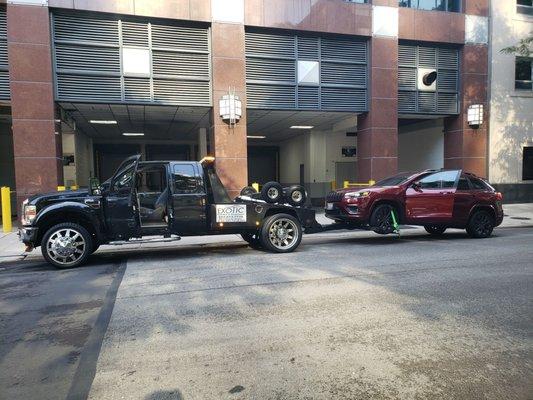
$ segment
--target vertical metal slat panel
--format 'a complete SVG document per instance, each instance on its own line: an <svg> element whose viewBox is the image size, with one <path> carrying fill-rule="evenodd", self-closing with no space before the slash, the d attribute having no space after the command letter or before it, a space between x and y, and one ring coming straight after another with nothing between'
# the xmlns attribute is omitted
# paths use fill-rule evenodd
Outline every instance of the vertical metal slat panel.
<svg viewBox="0 0 533 400"><path fill-rule="evenodd" d="M5 71L0 71L0 99L9 99L10 97L9 72Z"/></svg>
<svg viewBox="0 0 533 400"><path fill-rule="evenodd" d="M192 51L209 52L208 30L203 28L182 27L171 25L152 24L151 28L152 44L153 47L175 49L186 51Z"/></svg>
<svg viewBox="0 0 533 400"><path fill-rule="evenodd" d="M84 16L76 16L57 13L54 16L54 33L56 41L71 41L97 43L119 44L118 21L111 19L102 17L97 19Z"/></svg>
<svg viewBox="0 0 533 400"><path fill-rule="evenodd" d="M297 37L297 49L298 59L307 60L319 60L319 39L316 37Z"/></svg>
<svg viewBox="0 0 533 400"><path fill-rule="evenodd" d="M259 56L279 58L295 58L295 36L292 36L280 34L266 33L246 32L245 37L245 50L247 56Z"/></svg>
<svg viewBox="0 0 533 400"><path fill-rule="evenodd" d="M436 61L437 50L436 48L426 47L418 47L418 64L420 67L433 68L437 66Z"/></svg>
<svg viewBox="0 0 533 400"><path fill-rule="evenodd" d="M298 101L297 108L302 109L319 109L319 87L303 86L299 86L298 89Z"/></svg>
<svg viewBox="0 0 533 400"><path fill-rule="evenodd" d="M57 86L58 96L61 100L80 101L92 101L121 102L121 94L120 77L89 76L59 75L57 78Z"/></svg>
<svg viewBox="0 0 533 400"><path fill-rule="evenodd" d="M436 112L436 93L434 92L418 92L418 111L421 112L426 112L431 113Z"/></svg>
<svg viewBox="0 0 533 400"><path fill-rule="evenodd" d="M74 70L90 72L105 72L113 74L120 74L120 54L118 48L106 47L81 46L76 45L56 44L55 48L56 68L59 73L62 70Z"/></svg>
<svg viewBox="0 0 533 400"><path fill-rule="evenodd" d="M367 107L367 99L366 90L362 89L341 88L323 87L321 90L322 94L321 101L323 110L342 111L365 110Z"/></svg>
<svg viewBox="0 0 533 400"><path fill-rule="evenodd" d="M250 108L277 109L296 109L295 94L295 86L270 85L248 84L247 87L247 106Z"/></svg>
<svg viewBox="0 0 533 400"><path fill-rule="evenodd" d="M126 77L124 79L125 101L143 101L145 102L151 100L150 91L150 78L140 78Z"/></svg>
<svg viewBox="0 0 533 400"><path fill-rule="evenodd" d="M339 38L321 38L321 57L324 61L328 59L343 60L353 62L367 63L367 50L365 41L341 39Z"/></svg>
<svg viewBox="0 0 533 400"><path fill-rule="evenodd" d="M452 69L457 70L459 63L458 59L459 59L458 49L439 48L438 51L437 65L439 69L445 68L446 69Z"/></svg>
<svg viewBox="0 0 533 400"><path fill-rule="evenodd" d="M148 27L148 23L139 23L127 21L122 21L122 41L124 46L150 47L149 46Z"/></svg>
<svg viewBox="0 0 533 400"><path fill-rule="evenodd" d="M209 59L209 54L193 53L173 52L153 50L152 54L153 70L153 74L158 75L183 76L200 78L208 80L210 76Z"/></svg>
<svg viewBox="0 0 533 400"><path fill-rule="evenodd" d="M455 92L458 90L457 85L458 75L458 71L448 70L439 70L437 77L437 91L451 91Z"/></svg>
<svg viewBox="0 0 533 400"><path fill-rule="evenodd" d="M417 93L416 91L400 91L398 95L398 113L417 113L417 108L416 99Z"/></svg>
<svg viewBox="0 0 533 400"><path fill-rule="evenodd" d="M248 80L277 81L283 81L293 83L295 82L295 62L291 60L281 59L277 60L273 59L257 58L247 58L246 63L246 76Z"/></svg>
<svg viewBox="0 0 533 400"><path fill-rule="evenodd" d="M458 112L458 95L455 93L437 93L437 110L439 113L450 114L454 114Z"/></svg>
<svg viewBox="0 0 533 400"><path fill-rule="evenodd" d="M399 65L416 67L417 63L417 47L415 46L403 45L399 45L398 51L399 61L398 59Z"/></svg>
<svg viewBox="0 0 533 400"><path fill-rule="evenodd" d="M211 99L210 88L209 82L179 80L157 79L153 78L154 96L154 101L182 105L203 106L210 103Z"/></svg>
<svg viewBox="0 0 533 400"><path fill-rule="evenodd" d="M341 63L321 62L321 84L328 84L349 85L365 87L366 83L366 65L343 64Z"/></svg>
<svg viewBox="0 0 533 400"><path fill-rule="evenodd" d="M400 90L405 89L416 90L417 86L417 68L398 67L398 86Z"/></svg>

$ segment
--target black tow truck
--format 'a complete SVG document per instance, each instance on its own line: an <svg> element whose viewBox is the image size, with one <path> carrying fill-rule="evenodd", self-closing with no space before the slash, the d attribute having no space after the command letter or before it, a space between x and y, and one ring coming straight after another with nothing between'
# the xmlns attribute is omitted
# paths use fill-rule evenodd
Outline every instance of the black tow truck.
<svg viewBox="0 0 533 400"><path fill-rule="evenodd" d="M208 156L199 162L158 161L142 162L137 154L125 160L118 168L114 176L102 184L92 181L87 190L65 191L35 195L23 201L21 224L19 235L28 252L40 245L45 260L59 268L68 268L80 265L103 244L141 243L179 240L183 236L192 236L222 234L239 234L254 248L263 248L268 251L279 253L291 252L300 244L303 232L317 232L322 228L315 220L315 211L309 208L284 203L282 189L278 184L271 183L264 188L265 201L248 188L234 200L230 199L214 168L214 158ZM289 200L292 204L300 204L305 192L296 189L290 191Z"/></svg>

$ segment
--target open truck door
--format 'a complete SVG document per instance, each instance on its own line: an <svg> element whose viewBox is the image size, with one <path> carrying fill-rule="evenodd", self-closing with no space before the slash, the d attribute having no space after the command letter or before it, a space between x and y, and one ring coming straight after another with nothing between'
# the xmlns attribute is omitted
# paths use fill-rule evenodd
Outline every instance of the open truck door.
<svg viewBox="0 0 533 400"><path fill-rule="evenodd" d="M140 227L139 218L139 213L137 201L137 197L135 192L138 166L141 155L136 155L128 158L121 164L111 179L105 193L105 219L111 237L119 239L125 239L136 235Z"/></svg>

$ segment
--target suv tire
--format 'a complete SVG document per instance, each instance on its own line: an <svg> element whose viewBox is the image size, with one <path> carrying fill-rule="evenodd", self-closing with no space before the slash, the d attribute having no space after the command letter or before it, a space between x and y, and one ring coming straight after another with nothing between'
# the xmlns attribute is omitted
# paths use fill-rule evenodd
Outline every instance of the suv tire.
<svg viewBox="0 0 533 400"><path fill-rule="evenodd" d="M392 221L391 212L396 210L391 205L387 204L381 204L376 207L373 211L370 218L370 226L372 230L376 233L381 234L389 234L394 232L393 219Z"/></svg>
<svg viewBox="0 0 533 400"><path fill-rule="evenodd" d="M269 203L276 203L280 201L283 197L283 190L282 185L277 182L272 181L267 183L262 187L261 192L261 196L263 200Z"/></svg>
<svg viewBox="0 0 533 400"><path fill-rule="evenodd" d="M290 187L285 191L286 195L285 196L290 204L294 206L301 206L305 204L307 198L306 197L306 191L304 187L300 185L294 185Z"/></svg>
<svg viewBox="0 0 533 400"><path fill-rule="evenodd" d="M477 210L479 211L474 211L469 220L466 230L469 235L474 238L486 238L491 235L495 225L493 216L489 212L485 210Z"/></svg>
<svg viewBox="0 0 533 400"><path fill-rule="evenodd" d="M89 256L93 251L94 247L92 237L84 227L75 223L60 223L49 228L43 237L41 243L41 249L44 259L56 267L62 269L76 267L84 263Z"/></svg>
<svg viewBox="0 0 533 400"><path fill-rule="evenodd" d="M259 237L262 246L268 251L278 253L286 253L291 252L298 247L302 238L302 229L299 221L291 215L287 214L275 214L266 218L261 228Z"/></svg>
<svg viewBox="0 0 533 400"><path fill-rule="evenodd" d="M429 234L435 236L439 236L443 234L446 230L447 228L442 226L434 225L427 225L423 227Z"/></svg>

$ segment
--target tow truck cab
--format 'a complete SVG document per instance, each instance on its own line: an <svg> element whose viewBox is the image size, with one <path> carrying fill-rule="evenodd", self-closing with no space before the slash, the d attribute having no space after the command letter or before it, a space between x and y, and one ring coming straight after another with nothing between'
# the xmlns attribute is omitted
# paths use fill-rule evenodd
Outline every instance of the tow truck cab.
<svg viewBox="0 0 533 400"><path fill-rule="evenodd" d="M315 212L311 209L280 204L272 204L257 200L238 198L232 201L215 171L213 157L207 157L200 162L184 161L158 161L142 162L137 154L125 160L119 167L113 177L100 185L93 182L87 190L68 191L36 195L24 201L19 235L29 250L41 246L44 257L57 267L72 267L80 264L102 244L121 244L134 240L141 242L143 237L160 236L168 240L178 240L180 236L223 234L240 234L254 247L259 245L275 252L293 251L299 244L303 230L316 227Z"/></svg>

